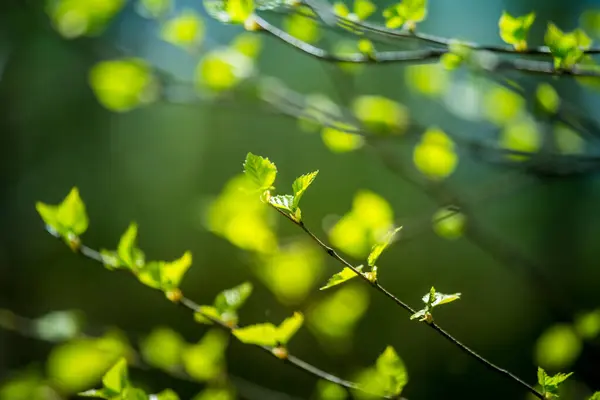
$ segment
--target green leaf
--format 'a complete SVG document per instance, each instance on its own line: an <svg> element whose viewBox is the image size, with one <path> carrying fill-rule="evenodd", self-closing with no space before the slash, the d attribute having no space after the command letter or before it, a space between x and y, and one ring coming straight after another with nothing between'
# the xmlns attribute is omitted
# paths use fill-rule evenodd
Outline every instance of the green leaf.
<svg viewBox="0 0 600 400"><path fill-rule="evenodd" d="M178 16L166 22L161 30L161 36L165 41L178 46L189 47L200 44L203 38L205 30L204 23L198 14L191 10L185 10Z"/></svg>
<svg viewBox="0 0 600 400"><path fill-rule="evenodd" d="M583 345L574 328L571 324L567 324L559 323L551 326L542 333L536 342L535 351L535 359L537 364L545 368L556 370L570 367L577 359L581 353Z"/></svg>
<svg viewBox="0 0 600 400"><path fill-rule="evenodd" d="M225 372L225 352L229 342L229 338L227 334L221 330L213 329L206 333L198 343L190 346L182 354L183 363L186 372L193 378L200 381L210 381L221 375Z"/></svg>
<svg viewBox="0 0 600 400"><path fill-rule="evenodd" d="M82 397L86 397L99 398L103 399L110 400L115 397L110 392L105 389L91 389L84 392L81 392L77 394L77 396Z"/></svg>
<svg viewBox="0 0 600 400"><path fill-rule="evenodd" d="M149 400L149 396L141 389L132 387L127 387L124 391L121 397L122 400Z"/></svg>
<svg viewBox="0 0 600 400"><path fill-rule="evenodd" d="M458 161L458 156L455 149L455 145L451 138L443 131L437 128L429 128L423 135L420 143L416 145L413 154L413 160L418 170L432 180L441 180L446 178L453 173L456 168Z"/></svg>
<svg viewBox="0 0 600 400"><path fill-rule="evenodd" d="M179 333L167 327L157 327L151 331L149 335L142 340L140 344L140 352L145 362L154 367L167 371L171 371L179 365L181 361L181 353L186 343Z"/></svg>
<svg viewBox="0 0 600 400"><path fill-rule="evenodd" d="M293 205L294 201L294 197L291 195L278 195L269 197L269 202L274 206L280 209L293 213L294 211Z"/></svg>
<svg viewBox="0 0 600 400"><path fill-rule="evenodd" d="M434 232L441 237L452 240L458 239L462 236L465 229L466 221L466 216L452 207L447 207L439 209L435 212L432 218Z"/></svg>
<svg viewBox="0 0 600 400"><path fill-rule="evenodd" d="M145 17L157 19L165 15L170 9L172 4L172 0L139 0L137 4L137 9L140 14Z"/></svg>
<svg viewBox="0 0 600 400"><path fill-rule="evenodd" d="M218 294L214 303L217 311L221 314L228 311L236 311L241 307L252 293L253 287L250 282L245 282L233 288L225 290Z"/></svg>
<svg viewBox="0 0 600 400"><path fill-rule="evenodd" d="M161 284L161 288L164 290L170 290L178 288L183 277L183 276L190 267L192 263L192 253L188 251L183 254L183 256L176 260L171 262L166 262L162 265Z"/></svg>
<svg viewBox="0 0 600 400"><path fill-rule="evenodd" d="M348 398L348 394L346 390L342 387L334 383L322 379L317 382L317 387L316 389L318 394L317 397L318 400L345 400Z"/></svg>
<svg viewBox="0 0 600 400"><path fill-rule="evenodd" d="M298 207L300 200L307 189L312 183L316 177L319 171L318 170L313 172L303 175L299 177L293 182L292 187L294 195L293 196L293 200L292 209L296 209Z"/></svg>
<svg viewBox="0 0 600 400"><path fill-rule="evenodd" d="M341 17L347 17L350 13L349 9L348 9L347 5L341 2L335 2L333 5L333 13Z"/></svg>
<svg viewBox="0 0 600 400"><path fill-rule="evenodd" d="M154 396L153 400L180 400L179 396L172 390L170 389L166 389L159 393Z"/></svg>
<svg viewBox="0 0 600 400"><path fill-rule="evenodd" d="M301 313L295 312L293 316L286 319L277 327L270 323L257 324L233 330L233 334L243 343L274 347L280 345L285 345L303 324L304 318Z"/></svg>
<svg viewBox="0 0 600 400"><path fill-rule="evenodd" d="M448 295L436 292L434 287L432 287L430 293L426 294L423 298L423 302L433 307L440 305L446 304L460 299L462 293L457 293Z"/></svg>
<svg viewBox="0 0 600 400"><path fill-rule="evenodd" d="M127 366L127 362L125 358L121 358L102 378L103 385L106 392L114 396L122 393L129 384Z"/></svg>
<svg viewBox="0 0 600 400"><path fill-rule="evenodd" d="M376 368L378 373L383 377L386 384L385 392L389 395L396 396L400 395L403 389L408 382L408 376L406 368L401 358L397 354L392 346L388 346L382 354L378 358L376 362Z"/></svg>
<svg viewBox="0 0 600 400"><path fill-rule="evenodd" d="M588 400L600 400L600 391L599 391L597 392L595 392L591 397L590 396Z"/></svg>
<svg viewBox="0 0 600 400"><path fill-rule="evenodd" d="M410 29L414 28L414 24L423 21L427 15L427 0L403 0L398 4L392 5L384 10L383 15L386 20L386 27L393 29L398 28L408 23Z"/></svg>
<svg viewBox="0 0 600 400"><path fill-rule="evenodd" d="M498 23L501 37L503 41L514 46L516 50L525 50L527 47L527 37L529 30L535 19L535 13L532 12L523 16L514 17L504 11Z"/></svg>
<svg viewBox="0 0 600 400"><path fill-rule="evenodd" d="M137 224L132 222L120 239L117 249L118 256L125 266L126 266L133 270L141 268L144 265L145 261L144 253L140 249L136 247L136 242L138 229Z"/></svg>
<svg viewBox="0 0 600 400"><path fill-rule="evenodd" d="M370 16L375 12L377 8L375 4L369 0L354 0L353 11L354 15L356 16L358 20L364 20Z"/></svg>
<svg viewBox="0 0 600 400"><path fill-rule="evenodd" d="M137 275L139 281L148 286L155 289L161 289L162 271L164 262L160 261L154 261L146 264L140 269Z"/></svg>
<svg viewBox="0 0 600 400"><path fill-rule="evenodd" d="M553 376L549 376L541 367L538 367L538 382L542 387L542 392L546 399L555 399L559 397L558 389L560 385L568 378L574 373L563 374L565 373L559 373Z"/></svg>
<svg viewBox="0 0 600 400"><path fill-rule="evenodd" d="M222 22L237 24L241 24L245 22L247 18L251 15L254 9L254 0L203 0L203 4L206 11L210 16Z"/></svg>
<svg viewBox="0 0 600 400"><path fill-rule="evenodd" d="M584 55L584 50L588 49L592 44L592 40L587 36L583 30L577 29L571 32L563 32L554 23L549 23L547 29L544 39L545 43L549 48L554 58L554 64L556 69L569 68L581 61Z"/></svg>
<svg viewBox="0 0 600 400"><path fill-rule="evenodd" d="M273 184L275 181L277 173L277 169L274 163L273 163L267 158L255 155L249 152L244 163L244 172L256 185L261 190L267 190L271 189Z"/></svg>
<svg viewBox="0 0 600 400"><path fill-rule="evenodd" d="M351 269L346 267L340 272L335 274L327 281L326 285L320 288L320 290L324 290L334 286L338 285L351 279L358 275ZM362 272L363 267L362 265L355 268L359 271Z"/></svg>
<svg viewBox="0 0 600 400"><path fill-rule="evenodd" d="M216 307L210 306L201 306L198 313L197 311L194 315L194 318L197 322L205 324L213 324L213 321L211 319L217 320L221 320L221 315Z"/></svg>
<svg viewBox="0 0 600 400"><path fill-rule="evenodd" d="M86 210L85 205L80 197L78 189L74 186L69 193L59 205L50 205L40 202L36 202L36 209L45 223L49 228L54 230L66 240L71 240L71 235L78 236L82 234L87 230L89 222Z"/></svg>
<svg viewBox="0 0 600 400"><path fill-rule="evenodd" d="M296 312L290 317L284 320L277 329L278 341L280 344L285 345L295 334L299 330L302 325L304 321L304 317L302 313Z"/></svg>
<svg viewBox="0 0 600 400"><path fill-rule="evenodd" d="M402 227L398 227L387 234L382 242L374 245L368 257L368 265L372 267L375 266L376 261L385 249L390 245L396 234L398 232L402 229Z"/></svg>

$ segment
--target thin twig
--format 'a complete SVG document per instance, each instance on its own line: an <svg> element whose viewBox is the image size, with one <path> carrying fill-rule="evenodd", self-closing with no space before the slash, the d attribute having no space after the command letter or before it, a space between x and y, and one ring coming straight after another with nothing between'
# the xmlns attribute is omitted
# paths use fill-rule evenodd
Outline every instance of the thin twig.
<svg viewBox="0 0 600 400"><path fill-rule="evenodd" d="M376 280L372 280L353 265L340 256L334 249L326 244L318 237L301 221L295 219L270 203L272 207L294 224L298 226L330 256L344 266L350 269L364 281L412 315L416 313L414 309L405 303L385 288ZM432 321L426 324L465 353L471 356L491 370L504 376L518 383L535 396L544 400L543 394L527 383L515 375L505 369L499 367L486 359L459 341Z"/></svg>
<svg viewBox="0 0 600 400"><path fill-rule="evenodd" d="M356 390L371 394L363 389L356 383L346 380L324 371L297 357L288 353L287 356L282 358L275 356L277 348L275 347L259 345L252 345L272 355L286 363L291 365L307 374L319 379L325 380L343 387L348 390ZM238 328L236 325L230 325L203 312L199 304L184 296L175 304L177 304L209 320L217 326L233 335L234 330ZM78 254L104 264L104 258L100 252L82 243L80 243L75 250ZM56 232L48 231L55 237L61 238ZM379 398L392 399L390 396L382 396Z"/></svg>

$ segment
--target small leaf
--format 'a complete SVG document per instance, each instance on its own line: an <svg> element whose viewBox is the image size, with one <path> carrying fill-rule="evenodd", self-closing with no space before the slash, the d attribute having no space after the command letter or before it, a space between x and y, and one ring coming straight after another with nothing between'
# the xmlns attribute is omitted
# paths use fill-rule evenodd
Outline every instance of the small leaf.
<svg viewBox="0 0 600 400"><path fill-rule="evenodd" d="M458 211L453 207L444 207L446 208L441 208L435 212L432 218L434 232L441 237L452 240L460 238L462 236L465 229L466 221L466 216Z"/></svg>
<svg viewBox="0 0 600 400"><path fill-rule="evenodd" d="M210 16L222 22L238 24L244 23L247 18L252 14L254 7L254 2L251 0L203 0L203 4L205 9Z"/></svg>
<svg viewBox="0 0 600 400"><path fill-rule="evenodd" d="M283 345L287 344L287 343L294 335L302 325L304 321L304 317L302 313L296 312L290 317L283 321L277 329L278 342Z"/></svg>
<svg viewBox="0 0 600 400"><path fill-rule="evenodd" d="M432 292L428 294L423 297L423 302L432 306L430 307L437 307L435 306L446 304L460 299L462 293L457 293L448 295L436 292L432 286ZM433 293L433 300L431 300L431 293Z"/></svg>
<svg viewBox="0 0 600 400"><path fill-rule="evenodd" d="M85 205L80 197L78 189L74 187L59 205L50 205L40 202L36 203L36 208L46 225L57 232L65 239L70 239L68 235L73 235L78 236L82 234L87 230L89 222L86 210Z"/></svg>
<svg viewBox="0 0 600 400"><path fill-rule="evenodd" d="M142 340L140 344L140 351L144 361L151 366L159 368L165 371L171 371L179 365L181 361L181 353L186 343L179 333L169 328L163 327L157 327L151 331L149 335Z"/></svg>
<svg viewBox="0 0 600 400"><path fill-rule="evenodd" d="M293 200L292 209L296 209L298 207L300 200L307 189L315 179L319 171L318 170L313 172L303 175L299 177L293 182L292 187L294 195L293 196Z"/></svg>
<svg viewBox="0 0 600 400"><path fill-rule="evenodd" d="M345 266L342 271L333 275L328 281L325 286L321 287L320 290L324 290L334 286L338 285L351 279L358 275L351 269ZM359 271L362 272L363 267L362 265L355 268Z"/></svg>
<svg viewBox="0 0 600 400"><path fill-rule="evenodd" d="M205 324L211 324L214 322L210 318L216 320L220 320L221 316L219 312L216 307L210 306L201 306L198 313L197 311L194 315L194 318L197 322Z"/></svg>
<svg viewBox="0 0 600 400"><path fill-rule="evenodd" d="M172 390L171 389L167 389L153 396L153 400L180 400L179 396Z"/></svg>
<svg viewBox="0 0 600 400"><path fill-rule="evenodd" d="M270 323L251 325L233 330L234 336L243 343L267 346L275 346L278 344L277 327Z"/></svg>
<svg viewBox="0 0 600 400"><path fill-rule="evenodd" d="M364 20L370 16L375 12L377 8L375 4L369 0L354 0L353 12L355 16L356 16L358 20Z"/></svg>
<svg viewBox="0 0 600 400"><path fill-rule="evenodd" d="M398 232L403 228L399 227L388 233L382 242L374 245L368 257L368 265L372 267L374 266L377 260L384 250L390 245L396 234Z"/></svg>
<svg viewBox="0 0 600 400"><path fill-rule="evenodd" d="M400 395L403 389L406 385L408 381L408 375L404 363L397 354L392 346L388 346L382 354L378 358L376 362L376 368L378 373L383 377L386 384L385 392L389 395L396 396Z"/></svg>
<svg viewBox="0 0 600 400"><path fill-rule="evenodd" d="M277 173L277 169L274 163L273 163L267 158L248 153L244 165L244 172L256 185L261 190L267 190L271 189L273 184L275 181Z"/></svg>
<svg viewBox="0 0 600 400"><path fill-rule="evenodd" d="M126 358L121 358L104 376L102 380L105 391L113 395L114 396L122 393L129 384L128 378L127 363Z"/></svg>
<svg viewBox="0 0 600 400"><path fill-rule="evenodd" d="M553 376L549 376L541 367L538 367L538 382L542 387L542 392L546 399L555 399L559 397L558 388L566 379L570 377L573 373L563 374L565 373L559 373Z"/></svg>
<svg viewBox="0 0 600 400"><path fill-rule="evenodd" d="M550 85L546 83L541 83L538 87L536 91L536 98L538 103L545 112L552 114L556 113L560 105L560 98L558 94L554 88Z"/></svg>
<svg viewBox="0 0 600 400"><path fill-rule="evenodd" d="M121 397L121 399L126 400L149 400L149 396L141 389L132 387L126 387Z"/></svg>
<svg viewBox="0 0 600 400"><path fill-rule="evenodd" d="M524 16L514 17L504 11L498 23L501 37L503 41L514 46L516 50L525 50L527 47L527 37L529 30L535 19L535 13L532 12Z"/></svg>
<svg viewBox="0 0 600 400"><path fill-rule="evenodd" d="M234 311L238 310L252 293L253 287L250 282L244 282L242 284L230 289L221 292L216 298L214 304L219 313L222 313L228 311Z"/></svg>
<svg viewBox="0 0 600 400"><path fill-rule="evenodd" d="M595 392L591 397L590 396L588 400L600 400L600 391L599 391L597 392Z"/></svg>
<svg viewBox="0 0 600 400"><path fill-rule="evenodd" d="M178 288L183 276L192 264L192 253L188 251L183 254L183 256L175 261L162 263L161 286L162 290L170 290Z"/></svg>
<svg viewBox="0 0 600 400"><path fill-rule="evenodd" d="M203 21L197 13L191 10L185 10L178 16L166 22L162 28L161 33L161 37L167 42L179 46L187 47L199 44L202 41L205 29Z"/></svg>
<svg viewBox="0 0 600 400"><path fill-rule="evenodd" d="M164 262L160 261L155 261L146 264L140 269L137 275L139 281L146 285L155 289L161 289L161 278L163 266Z"/></svg>
<svg viewBox="0 0 600 400"><path fill-rule="evenodd" d="M441 180L453 173L458 162L458 156L455 150L455 145L451 138L444 132L437 128L430 128L423 134L421 142L414 148L413 158L416 168L432 180Z"/></svg>
<svg viewBox="0 0 600 400"><path fill-rule="evenodd" d="M136 246L136 242L138 229L137 224L132 222L126 231L121 237L117 249L118 256L125 266L129 267L131 269L136 269L141 267L145 264L144 255Z"/></svg>
<svg viewBox="0 0 600 400"><path fill-rule="evenodd" d="M278 208L292 213L294 212L294 197L291 195L278 195L276 196L271 196L269 199L269 203Z"/></svg>

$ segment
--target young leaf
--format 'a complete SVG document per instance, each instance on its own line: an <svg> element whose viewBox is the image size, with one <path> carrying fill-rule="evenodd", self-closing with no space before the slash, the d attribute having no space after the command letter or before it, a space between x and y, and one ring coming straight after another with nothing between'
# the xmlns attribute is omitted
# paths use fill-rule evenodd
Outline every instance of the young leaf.
<svg viewBox="0 0 600 400"><path fill-rule="evenodd" d="M364 20L370 16L375 12L377 8L375 4L369 0L354 0L353 10L353 14L355 15L358 20Z"/></svg>
<svg viewBox="0 0 600 400"><path fill-rule="evenodd" d="M368 257L368 265L372 267L375 266L376 261L382 253L391 243L396 233L400 231L403 227L398 227L388 233L382 242L374 245Z"/></svg>
<svg viewBox="0 0 600 400"><path fill-rule="evenodd" d="M457 293L449 295L444 294L437 292L433 286L430 290L430 292L423 296L422 300L425 304L425 307L412 315L410 318L411 320L415 319L419 319L419 321L423 321L432 322L433 318L431 312L434 307L452 302L456 300L460 299L461 293Z"/></svg>
<svg viewBox="0 0 600 400"><path fill-rule="evenodd" d="M280 209L293 213L294 209L293 202L294 204L294 197L291 195L276 195L278 196L273 196L269 197L269 202L274 206Z"/></svg>
<svg viewBox="0 0 600 400"><path fill-rule="evenodd" d="M162 28L161 32L161 36L165 41L177 46L187 46L196 45L200 43L203 37L205 29L202 19L193 11L189 10L185 10L178 16L166 22Z"/></svg>
<svg viewBox="0 0 600 400"><path fill-rule="evenodd" d="M131 269L136 269L142 267L144 264L144 254L140 249L136 247L136 242L138 229L137 224L132 222L126 231L121 237L117 249L118 256L125 266L129 267Z"/></svg>
<svg viewBox="0 0 600 400"><path fill-rule="evenodd" d="M584 55L584 50L589 49L592 43L591 39L580 29L577 29L571 32L563 32L554 23L549 23L547 29L544 39L545 43L549 48L554 58L555 69L570 68L580 61Z"/></svg>
<svg viewBox="0 0 600 400"><path fill-rule="evenodd" d="M86 210L85 205L80 197L78 189L74 186L69 193L59 205L50 205L40 202L36 202L36 209L47 226L55 231L67 240L70 240L69 236L73 235L78 236L82 234L87 230L89 222Z"/></svg>
<svg viewBox="0 0 600 400"><path fill-rule="evenodd" d="M529 30L535 19L535 13L532 12L523 16L514 17L504 11L498 23L501 37L503 41L514 46L516 50L525 50L527 47L527 37Z"/></svg>
<svg viewBox="0 0 600 400"><path fill-rule="evenodd" d="M155 289L161 289L162 276L162 272L164 263L163 261L154 261L146 264L140 269L137 275L139 281L148 286Z"/></svg>
<svg viewBox="0 0 600 400"><path fill-rule="evenodd" d="M277 329L277 335L279 344L285 345L294 335L298 331L302 325L304 321L304 317L302 313L296 312L290 317L284 320Z"/></svg>
<svg viewBox="0 0 600 400"><path fill-rule="evenodd" d="M553 376L549 376L541 367L538 367L538 382L542 388L542 392L546 399L555 399L559 397L558 389L560 385L568 378L573 374L571 373L566 374L562 373L559 373Z"/></svg>
<svg viewBox="0 0 600 400"><path fill-rule="evenodd" d="M167 389L153 396L153 400L180 400L179 396L173 391L171 389Z"/></svg>
<svg viewBox="0 0 600 400"><path fill-rule="evenodd" d="M302 197L304 193L314 180L319 172L318 170L313 172L303 175L299 177L293 182L292 187L294 193L293 198L292 209L297 208Z"/></svg>
<svg viewBox="0 0 600 400"><path fill-rule="evenodd" d="M162 267L161 280L161 286L162 290L170 290L178 288L180 284L182 277L192 264L192 256L191 252L187 251L183 255L182 257L176 260L171 262L167 262L163 263Z"/></svg>
<svg viewBox="0 0 600 400"><path fill-rule="evenodd" d="M263 324L257 324L235 329L233 332L234 336L243 343L267 346L275 346L278 344L277 327L270 323L265 323Z"/></svg>
<svg viewBox="0 0 600 400"><path fill-rule="evenodd" d="M250 282L245 282L233 288L222 291L216 298L214 304L219 313L222 313L228 311L234 311L238 310L252 293L253 287Z"/></svg>
<svg viewBox="0 0 600 400"><path fill-rule="evenodd" d="M201 306L198 312L194 313L194 318L197 322L205 324L211 324L214 322L210 319L221 320L221 315L216 307L210 306Z"/></svg>
<svg viewBox="0 0 600 400"><path fill-rule="evenodd" d="M590 396L588 400L600 400L600 391L599 391L597 392L595 392L591 397Z"/></svg>
<svg viewBox="0 0 600 400"><path fill-rule="evenodd" d="M203 4L206 11L210 16L222 22L229 23L244 23L247 18L252 14L254 7L254 2L251 0L203 0Z"/></svg>
<svg viewBox="0 0 600 400"><path fill-rule="evenodd" d="M104 376L102 380L105 392L115 396L122 393L129 384L128 378L127 363L126 358L121 358Z"/></svg>
<svg viewBox="0 0 600 400"><path fill-rule="evenodd" d="M376 368L378 373L384 378L385 386L385 392L389 395L396 396L400 395L408 380L408 376L405 365L402 360L397 354L392 346L388 346L382 354L378 358L376 362Z"/></svg>
<svg viewBox="0 0 600 400"><path fill-rule="evenodd" d="M277 169L274 163L273 163L267 158L248 153L244 165L244 172L256 185L261 190L267 190L271 189L277 174Z"/></svg>
<svg viewBox="0 0 600 400"><path fill-rule="evenodd" d="M351 269L346 267L340 272L335 274L327 281L326 285L320 288L320 290L324 290L329 288L340 284L353 278L358 275ZM362 272L363 267L362 265L355 268L359 271Z"/></svg>

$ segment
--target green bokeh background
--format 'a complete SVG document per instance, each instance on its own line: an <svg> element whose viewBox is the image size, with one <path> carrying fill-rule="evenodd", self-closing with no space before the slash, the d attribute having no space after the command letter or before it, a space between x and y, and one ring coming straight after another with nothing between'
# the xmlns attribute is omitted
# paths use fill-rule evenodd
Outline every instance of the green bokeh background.
<svg viewBox="0 0 600 400"><path fill-rule="evenodd" d="M113 247L131 219L140 225L140 246L153 258L174 259L188 249L194 253L194 264L181 285L187 296L200 302L209 303L220 290L250 279L256 291L242 312L242 322L277 321L325 295L315 287L306 302L292 308L278 303L272 293L252 274L246 253L207 231L202 224L202 211L207 198L217 195L227 180L240 172L247 151L268 156L279 166L279 186L288 187L296 176L319 168L320 175L302 203L305 222L323 237L322 220L330 214L342 215L350 209L352 198L359 189L369 189L388 199L405 231L426 229L414 239L391 247L380 263L381 283L415 307L432 284L444 292L462 291L464 298L438 313L437 321L464 343L529 382L535 382L534 348L538 336L556 322L571 322L576 312L598 307L600 213L596 212L600 189L595 175L556 177L535 175L487 165L463 152L451 185L466 195L477 192L504 176L508 193L472 205L480 224L493 239L486 243L463 238L452 242L439 237L427 226L438 205L418 189L392 174L371 150L333 155L317 136L301 132L293 121L248 104L229 106L209 103L190 105L156 104L122 115L104 110L96 101L87 83L88 70L95 62L111 56L111 46L121 45L165 68L189 78L198 59L157 40L152 23L140 19L130 6L116 19L107 34L95 39L65 40L51 29L39 4L8 0L0 6L0 162L0 306L27 316L38 316L55 309L80 309L95 326L115 325L127 331L143 333L160 324L174 327L193 343L206 331L184 311L124 274L111 274L93 262L76 256L45 232L33 205L39 200L57 204L73 185L78 187L86 203L91 223L84 241L96 247ZM357 328L351 353L343 355L328 354L307 329L300 332L290 346L295 354L328 371L344 376L371 363L387 344L393 345L408 367L410 382L404 393L410 399L525 399L524 390L481 366L372 291L370 307ZM568 28L576 26L578 16L593 3L549 1L431 1L429 19L419 27L427 32L498 44L496 20L504 8L518 15L535 9L539 16L530 36L542 38L546 19ZM453 120L444 106L407 93L402 65L368 68L355 83L355 93L384 95L407 104L414 118L427 125L451 126L475 137L480 126ZM306 399L313 392L314 379L254 349L235 342L227 352L230 372L261 385ZM267 37L259 65L263 74L277 76L296 91L334 93L330 77L318 62ZM0 379L14 370L45 359L50 345L0 330ZM574 399L588 388L600 390L600 350L597 342L585 344L583 356L570 368L575 372ZM598 106L598 99L568 79L552 81L562 95L585 111ZM197 385L179 382L153 371L135 376L156 390L172 386L186 399L199 390ZM208 47L227 43L240 29L207 21ZM494 253L506 254L514 248L541 268L540 272L553 286L542 285L518 259L499 260ZM279 223L279 236L292 237L301 234L290 225ZM333 260L327 260L323 279L340 269ZM201 4L181 1L181 5L201 9ZM410 153L398 152L410 166ZM526 84L538 81L521 77Z"/></svg>

